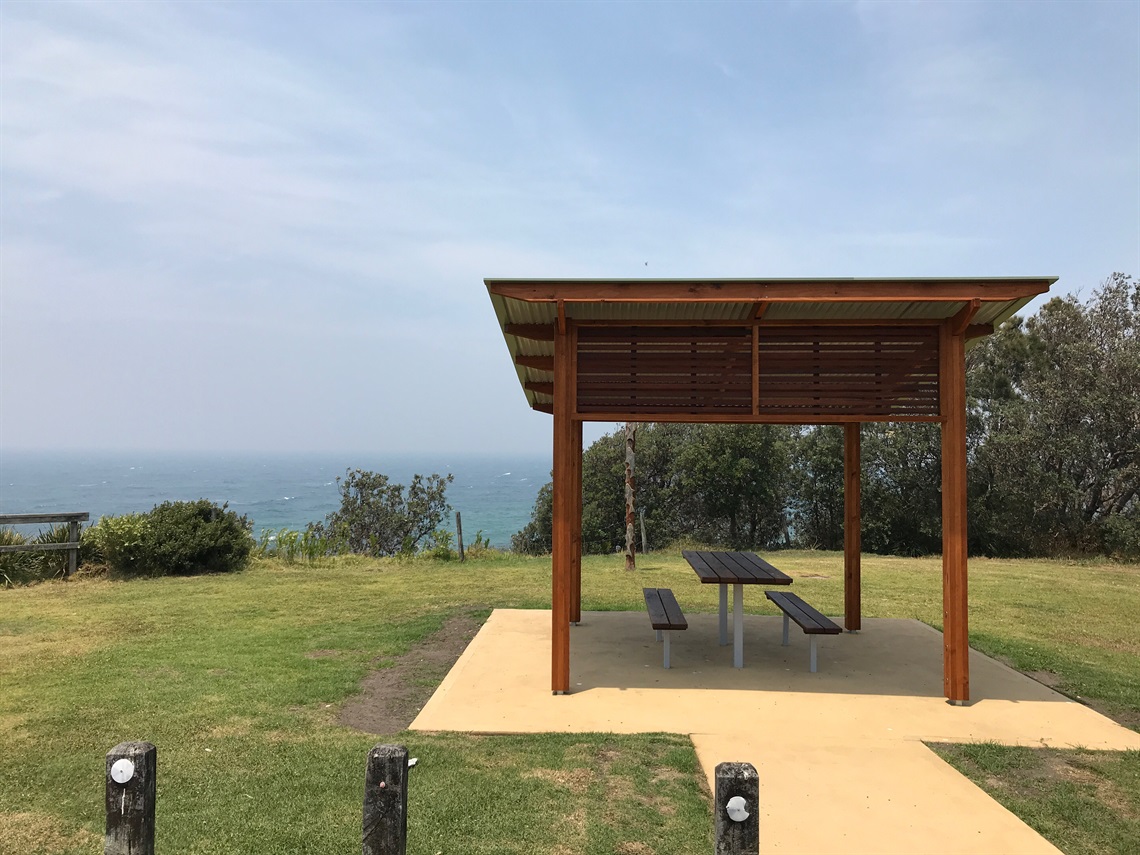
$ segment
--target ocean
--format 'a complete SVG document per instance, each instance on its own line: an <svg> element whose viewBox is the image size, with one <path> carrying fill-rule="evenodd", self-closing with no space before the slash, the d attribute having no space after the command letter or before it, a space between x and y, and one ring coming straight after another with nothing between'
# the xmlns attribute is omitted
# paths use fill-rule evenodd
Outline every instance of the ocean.
<svg viewBox="0 0 1140 855"><path fill-rule="evenodd" d="M407 484L414 474L454 475L446 493L453 510L443 527L455 532L455 510L461 513L465 545L473 542L479 530L495 547L508 548L511 536L528 522L538 490L550 479L550 456L500 455L431 455L339 454L254 455L138 452L56 453L0 450L0 513L90 512L93 523L101 516L147 511L163 501L208 499L249 517L256 537L265 529L304 529L308 523L320 521L341 506L336 480L350 468L383 473L396 483Z"/></svg>

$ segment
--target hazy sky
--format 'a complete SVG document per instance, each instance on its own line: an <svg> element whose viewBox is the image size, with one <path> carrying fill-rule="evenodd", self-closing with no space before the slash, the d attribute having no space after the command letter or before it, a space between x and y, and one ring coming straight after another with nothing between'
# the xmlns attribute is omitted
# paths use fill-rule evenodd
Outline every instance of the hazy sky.
<svg viewBox="0 0 1140 855"><path fill-rule="evenodd" d="M483 277L654 277L1060 275L1055 292L1089 290L1115 270L1140 275L1140 7L1139 3L448 3L32 3L4 0L0 16L0 448L46 448L543 452L550 448L550 417L528 410L483 284Z"/></svg>

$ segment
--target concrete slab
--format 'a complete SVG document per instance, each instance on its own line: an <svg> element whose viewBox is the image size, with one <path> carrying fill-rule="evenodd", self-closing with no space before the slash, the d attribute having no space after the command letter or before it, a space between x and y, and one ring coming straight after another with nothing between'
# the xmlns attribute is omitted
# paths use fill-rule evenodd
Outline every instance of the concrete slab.
<svg viewBox="0 0 1140 855"><path fill-rule="evenodd" d="M780 616L745 615L745 668L732 668L732 646L719 647L716 615L689 615L689 630L673 635L671 670L662 669L662 653L644 613L590 612L571 632L571 695L554 697L550 691L550 611L495 610L410 727L415 730L502 733L531 732L668 732L690 734L710 784L716 764L725 760L753 762L761 774L762 848L763 852L989 853L1053 853L1058 851L921 744L926 741L979 741L1102 749L1140 749L1139 735L992 659L971 650L971 706L953 707L942 696L942 634L913 620L864 619L862 633L820 637L818 673L808 672L808 638L793 625L789 647L782 647Z"/></svg>

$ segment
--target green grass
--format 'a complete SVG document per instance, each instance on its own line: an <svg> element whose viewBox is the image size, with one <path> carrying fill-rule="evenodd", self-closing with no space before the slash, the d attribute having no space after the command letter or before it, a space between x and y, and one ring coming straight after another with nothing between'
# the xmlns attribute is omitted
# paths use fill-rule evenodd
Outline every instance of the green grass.
<svg viewBox="0 0 1140 855"><path fill-rule="evenodd" d="M410 852L540 852L619 852L624 842L628 852L708 852L711 846L708 797L689 740L679 737L598 735L487 737L401 733L378 738L337 725L336 712L371 668L385 664L440 627L451 614L485 614L490 607L549 608L550 560L503 556L466 562L384 561L350 558L312 566L263 561L236 575L118 582L81 578L0 593L0 853L95 853L101 851L103 758L108 748L125 739L146 739L159 746L159 848L166 853L331 853L357 850L365 754L378 741L405 743L421 763L411 774ZM971 642L983 651L1008 657L1023 669L1052 671L1063 688L1140 725L1140 632L1131 621L1140 613L1140 567L1100 563L973 560L971 564ZM584 608L641 610L644 579L686 590L685 610L715 611L716 586L697 586L680 554L638 556L639 574L625 573L620 556L588 557L583 564ZM864 616L916 618L940 626L941 561L864 557ZM787 551L772 557L804 597L828 614L842 611L842 555ZM750 598L749 611L773 612L764 598Z"/></svg>
<svg viewBox="0 0 1140 855"><path fill-rule="evenodd" d="M1140 847L1140 751L1104 752L1031 748L984 743L965 745L933 745L940 755L1069 855L1134 855Z"/></svg>

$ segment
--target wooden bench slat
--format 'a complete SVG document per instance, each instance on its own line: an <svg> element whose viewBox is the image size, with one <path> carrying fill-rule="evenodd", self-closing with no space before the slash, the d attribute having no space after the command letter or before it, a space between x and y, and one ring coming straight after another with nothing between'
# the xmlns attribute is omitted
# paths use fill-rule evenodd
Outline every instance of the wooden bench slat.
<svg viewBox="0 0 1140 855"><path fill-rule="evenodd" d="M687 622L673 594L671 589L643 588L643 594L653 630L680 630L687 629Z"/></svg>
<svg viewBox="0 0 1140 855"><path fill-rule="evenodd" d="M838 634L842 632L839 626L807 603L794 593L779 591L767 591L765 595L808 634Z"/></svg>

